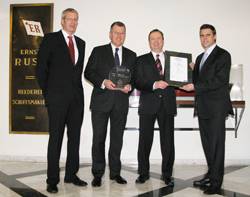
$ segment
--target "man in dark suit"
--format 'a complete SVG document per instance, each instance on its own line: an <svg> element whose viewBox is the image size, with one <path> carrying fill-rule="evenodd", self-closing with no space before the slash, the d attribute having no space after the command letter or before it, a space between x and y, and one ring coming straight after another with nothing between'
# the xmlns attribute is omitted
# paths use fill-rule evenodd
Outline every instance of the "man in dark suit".
<svg viewBox="0 0 250 197"><path fill-rule="evenodd" d="M174 186L174 183L172 179L172 173L175 155L174 144L174 117L176 114L176 97L174 88L169 86L167 82L164 79L165 56L163 51L164 39L163 33L159 29L154 29L149 34L148 38L151 51L148 53L141 56L137 59L135 80L136 88L140 90L141 92L139 104L139 137L138 160L138 171L139 175L135 183L143 183L149 179L149 174L150 166L149 159L154 133L154 126L156 119L158 122L160 135L160 139L162 158L162 179L167 186Z"/></svg>
<svg viewBox="0 0 250 197"><path fill-rule="evenodd" d="M120 184L126 184L127 182L124 178L120 176L121 166L120 156L122 147L124 131L128 112L129 94L131 92L133 79L130 84L125 85L122 89L118 90L116 88L116 84L109 79L109 71L116 66L123 66L129 69L133 77L133 67L135 63L136 55L134 52L124 47L123 44L125 40L126 30L125 25L121 22L114 22L111 26L109 35L111 43L106 45L95 47L90 56L84 73L86 79L92 83L94 87L92 94L90 107L92 114L93 137L92 150L92 173L94 177L92 182L92 186L97 187L101 186L101 179L105 171L105 142L107 131L107 125L110 118L110 142L108 158L109 159L110 175L110 179L115 181Z"/></svg>
<svg viewBox="0 0 250 197"><path fill-rule="evenodd" d="M64 183L72 183L78 186L86 186L87 183L79 179L76 175L79 169L79 155L80 135L84 109L84 99L82 83L81 79L82 77L83 66L85 50L85 42L78 37L74 35L78 22L78 13L75 9L69 8L62 12L61 22L62 30L45 35L39 49L37 69L37 78L43 93L48 111L49 119L49 138L47 158L48 159L47 182L47 191L51 193L57 193L58 191L57 185L59 182L59 162L61 149L65 126L67 126L67 134L68 138L67 149L67 157Z"/></svg>
<svg viewBox="0 0 250 197"><path fill-rule="evenodd" d="M205 51L197 57L193 72L193 84L188 84L182 87L185 91L195 90L195 110L198 116L201 140L208 167L208 171L202 179L194 182L194 187L205 187L204 194L212 194L219 193L223 181L224 169L225 145L225 120L228 114L233 114L229 91L229 79L231 64L231 55L225 50L216 45L216 29L211 25L205 24L200 27L200 38L201 44Z"/></svg>

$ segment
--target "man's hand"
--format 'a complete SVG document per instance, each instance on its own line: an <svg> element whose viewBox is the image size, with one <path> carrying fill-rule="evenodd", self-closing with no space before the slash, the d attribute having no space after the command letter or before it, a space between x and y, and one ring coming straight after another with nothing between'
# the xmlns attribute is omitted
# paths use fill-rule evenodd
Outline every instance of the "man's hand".
<svg viewBox="0 0 250 197"><path fill-rule="evenodd" d="M127 94L130 90L131 92L131 86L132 85L128 84L126 86L125 85L123 89L121 89L122 92Z"/></svg>
<svg viewBox="0 0 250 197"><path fill-rule="evenodd" d="M189 83L191 84L187 84L179 88L184 90L187 91L193 91L194 90L194 86L193 83Z"/></svg>
<svg viewBox="0 0 250 197"><path fill-rule="evenodd" d="M116 85L110 80L106 79L105 78L104 83L105 88L109 89L110 90L115 90Z"/></svg>
<svg viewBox="0 0 250 197"><path fill-rule="evenodd" d="M164 81L160 80L161 81L156 81L154 84L154 89L165 89L168 85L168 83Z"/></svg>
<svg viewBox="0 0 250 197"><path fill-rule="evenodd" d="M189 66L193 71L195 66L195 65L192 61L189 65Z"/></svg>

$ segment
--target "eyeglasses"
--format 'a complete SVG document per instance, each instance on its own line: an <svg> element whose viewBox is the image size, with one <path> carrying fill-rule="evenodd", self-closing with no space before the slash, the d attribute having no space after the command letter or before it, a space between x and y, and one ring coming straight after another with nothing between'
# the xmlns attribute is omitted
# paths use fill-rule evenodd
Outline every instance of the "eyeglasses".
<svg viewBox="0 0 250 197"><path fill-rule="evenodd" d="M127 33L125 32L118 32L112 31L113 34L118 35L125 35Z"/></svg>
<svg viewBox="0 0 250 197"><path fill-rule="evenodd" d="M64 20L68 21L72 22L70 21L77 22L78 22L78 18L64 18Z"/></svg>

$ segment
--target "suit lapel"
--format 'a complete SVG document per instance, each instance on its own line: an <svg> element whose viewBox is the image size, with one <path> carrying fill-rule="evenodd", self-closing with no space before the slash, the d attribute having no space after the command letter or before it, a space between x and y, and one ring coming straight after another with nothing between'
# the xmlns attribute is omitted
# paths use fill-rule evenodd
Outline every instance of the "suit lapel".
<svg viewBox="0 0 250 197"><path fill-rule="evenodd" d="M60 44L61 43L64 50L67 51L68 55L69 53L68 46L63 35L62 31L59 31L58 33L59 37L58 35L59 39Z"/></svg>
<svg viewBox="0 0 250 197"><path fill-rule="evenodd" d="M204 63L204 64L200 72L201 73L203 73L214 59L216 55L218 49L217 45L210 54ZM199 62L199 67L200 65L200 64L202 57L204 53L203 53Z"/></svg>
<svg viewBox="0 0 250 197"><path fill-rule="evenodd" d="M79 61L81 56L83 53L83 49L81 45L80 44L79 40L77 36L75 36L76 43L78 51L78 58L76 64L77 65Z"/></svg>
<svg viewBox="0 0 250 197"><path fill-rule="evenodd" d="M204 53L200 53L202 54L198 54L200 55L196 58L195 65L193 72L193 80L195 84L197 80L199 80L201 72L200 74L200 63Z"/></svg>
<svg viewBox="0 0 250 197"><path fill-rule="evenodd" d="M193 74L194 74L193 79L196 81L198 78L200 74L200 64L203 54L204 53L200 54L197 58L197 60L196 60L194 69Z"/></svg>
<svg viewBox="0 0 250 197"><path fill-rule="evenodd" d="M204 53L203 53L199 55L197 59L197 63L196 67L197 69L195 70L199 71L200 70L200 66L201 60L203 56Z"/></svg>
<svg viewBox="0 0 250 197"><path fill-rule="evenodd" d="M153 54L150 52L148 55L148 59L149 65L152 65L152 69L155 74L160 77L160 74L155 65L155 60Z"/></svg>
<svg viewBox="0 0 250 197"><path fill-rule="evenodd" d="M122 59L121 66L122 66L126 67L127 63L127 52L125 47L122 47Z"/></svg>
<svg viewBox="0 0 250 197"><path fill-rule="evenodd" d="M114 67L115 64L114 57L111 44L108 44L107 46L106 44L107 50L104 51L107 51L106 57L107 59L107 61L109 65L110 69Z"/></svg>

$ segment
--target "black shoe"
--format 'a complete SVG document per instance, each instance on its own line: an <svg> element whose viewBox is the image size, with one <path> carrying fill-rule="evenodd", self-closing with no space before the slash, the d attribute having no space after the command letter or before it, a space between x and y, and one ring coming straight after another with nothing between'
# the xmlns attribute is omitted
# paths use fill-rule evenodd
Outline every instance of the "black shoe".
<svg viewBox="0 0 250 197"><path fill-rule="evenodd" d="M127 182L124 178L119 175L117 175L113 177L110 177L110 179L115 181L119 184L127 184Z"/></svg>
<svg viewBox="0 0 250 197"><path fill-rule="evenodd" d="M74 178L68 179L64 179L64 182L67 183L72 183L77 186L83 186L81 187L86 186L87 186L87 182L84 181L79 178L80 177L74 176Z"/></svg>
<svg viewBox="0 0 250 197"><path fill-rule="evenodd" d="M193 184L194 187L206 187L210 186L210 179L208 178L202 178L204 179L194 181Z"/></svg>
<svg viewBox="0 0 250 197"><path fill-rule="evenodd" d="M91 183L93 187L100 187L101 185L102 180L101 179L100 177L95 177L92 181L92 183Z"/></svg>
<svg viewBox="0 0 250 197"><path fill-rule="evenodd" d="M207 188L204 192L204 194L211 195L216 194L220 194L221 192L221 191L220 187L216 187L211 185L212 186L207 187Z"/></svg>
<svg viewBox="0 0 250 197"><path fill-rule="evenodd" d="M163 178L164 183L165 181L166 186L173 187L174 187L174 181L170 178Z"/></svg>
<svg viewBox="0 0 250 197"><path fill-rule="evenodd" d="M57 193L58 191L57 185L55 184L48 184L47 187L47 192L52 193Z"/></svg>
<svg viewBox="0 0 250 197"><path fill-rule="evenodd" d="M143 184L144 183L149 179L149 175L139 175L135 182L139 184Z"/></svg>

